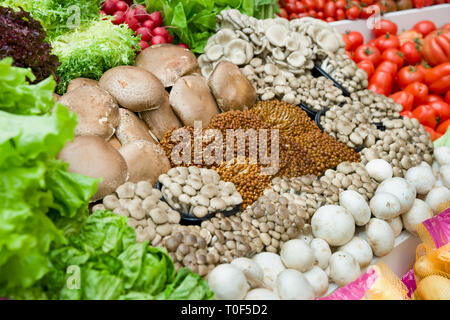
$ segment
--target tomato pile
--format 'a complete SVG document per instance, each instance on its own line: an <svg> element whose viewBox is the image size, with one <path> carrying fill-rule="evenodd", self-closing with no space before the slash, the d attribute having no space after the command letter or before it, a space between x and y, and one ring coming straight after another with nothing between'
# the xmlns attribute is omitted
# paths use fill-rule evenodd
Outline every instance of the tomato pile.
<svg viewBox="0 0 450 320"><path fill-rule="evenodd" d="M138 35L141 35L140 47L142 51L151 45L167 43L172 43L172 37L163 25L163 20L161 12L156 11L149 14L143 5L134 5L132 0L123 1L115 0L108 0L103 3L100 13L104 15L110 15L114 17L112 21L113 23L118 25L124 23ZM183 44L179 44L179 45L187 48L187 45Z"/></svg>
<svg viewBox="0 0 450 320"><path fill-rule="evenodd" d="M421 8L435 4L449 3L450 0L404 0L400 1L386 0L280 0L279 3L281 9L278 15L290 20L305 17L311 17L324 20L330 22L347 19L351 20L360 19L366 19L376 12L381 13L413 8Z"/></svg>
<svg viewBox="0 0 450 320"><path fill-rule="evenodd" d="M384 94L403 106L402 115L417 118L430 134L433 141L445 133L450 124L450 23L445 25L438 29L432 21L420 21L412 29L398 34L398 26L391 21L382 19L377 27L372 30L375 38L364 44L363 36L358 31L349 31L343 34L347 54L357 63L358 67L366 71L369 81L368 89L380 94Z"/></svg>

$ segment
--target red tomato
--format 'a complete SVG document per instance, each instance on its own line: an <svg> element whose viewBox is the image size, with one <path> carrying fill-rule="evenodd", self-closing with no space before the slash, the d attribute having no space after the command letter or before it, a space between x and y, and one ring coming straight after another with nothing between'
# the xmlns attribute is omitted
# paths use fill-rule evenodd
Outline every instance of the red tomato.
<svg viewBox="0 0 450 320"><path fill-rule="evenodd" d="M363 19L368 19L373 13L374 15L374 11L371 8L371 6L367 7L362 7L361 9L360 18Z"/></svg>
<svg viewBox="0 0 450 320"><path fill-rule="evenodd" d="M376 47L376 40L378 39L374 38L370 40L369 40L367 44L368 45L373 46L371 47Z"/></svg>
<svg viewBox="0 0 450 320"><path fill-rule="evenodd" d="M377 25L376 24L374 28L372 31L375 37L379 37L387 33L389 33L392 35L396 35L398 30L397 25L393 22L388 20L382 19L381 19Z"/></svg>
<svg viewBox="0 0 450 320"><path fill-rule="evenodd" d="M296 13L296 3L292 2L287 2L284 7L285 7L285 8L289 14Z"/></svg>
<svg viewBox="0 0 450 320"><path fill-rule="evenodd" d="M343 35L343 40L346 44L346 50L353 50L362 45L364 41L363 37L361 33L357 31L346 31Z"/></svg>
<svg viewBox="0 0 450 320"><path fill-rule="evenodd" d="M339 9L345 9L345 8L347 4L346 0L337 0L336 3L336 8Z"/></svg>
<svg viewBox="0 0 450 320"><path fill-rule="evenodd" d="M400 116L401 115L405 117L413 118L414 116L411 111L404 111L400 112Z"/></svg>
<svg viewBox="0 0 450 320"><path fill-rule="evenodd" d="M315 18L317 18L317 12L314 10L309 10L308 13L309 16Z"/></svg>
<svg viewBox="0 0 450 320"><path fill-rule="evenodd" d="M315 0L314 2L316 10L318 11L322 11L324 8L325 4L325 0Z"/></svg>
<svg viewBox="0 0 450 320"><path fill-rule="evenodd" d="M418 32L422 34L423 36L424 37L433 31L437 29L435 24L431 21L427 20L422 20L414 25L413 29Z"/></svg>
<svg viewBox="0 0 450 320"><path fill-rule="evenodd" d="M423 74L424 74L424 77L430 68L431 70L431 67L426 64L426 61L425 63L426 65L420 64L416 65L417 70Z"/></svg>
<svg viewBox="0 0 450 320"><path fill-rule="evenodd" d="M444 103L444 99L441 96L433 94L429 94L427 98L426 104L427 102L427 104L431 104L432 102L439 101L443 101Z"/></svg>
<svg viewBox="0 0 450 320"><path fill-rule="evenodd" d="M299 1L297 3L296 1L295 13L300 14L300 13L304 13L306 11L305 6L304 4Z"/></svg>
<svg viewBox="0 0 450 320"><path fill-rule="evenodd" d="M333 1L327 1L324 7L324 11L325 17L333 17L333 19L336 15L336 12L337 8L336 3Z"/></svg>
<svg viewBox="0 0 450 320"><path fill-rule="evenodd" d="M433 141L435 141L438 137L436 133L433 129L434 128L431 128L425 125L422 126L426 129L425 130L430 134L430 139Z"/></svg>
<svg viewBox="0 0 450 320"><path fill-rule="evenodd" d="M442 122L447 120L450 119L450 105L444 101L434 101L428 104L435 110L437 118L438 117L439 117L438 122Z"/></svg>
<svg viewBox="0 0 450 320"><path fill-rule="evenodd" d="M392 89L392 85L393 79L390 73L380 70L376 70L375 72L370 79L368 89L380 94L382 94L388 96L390 93Z"/></svg>
<svg viewBox="0 0 450 320"><path fill-rule="evenodd" d="M402 52L395 48L389 48L383 52L382 57L381 55L382 60L389 61L396 63L396 64L399 69L403 66L404 62L404 55Z"/></svg>
<svg viewBox="0 0 450 320"><path fill-rule="evenodd" d="M427 126L433 129L436 127L436 113L434 109L429 105L420 105L412 111L413 114L415 118L417 118L422 125Z"/></svg>
<svg viewBox="0 0 450 320"><path fill-rule="evenodd" d="M411 111L413 106L414 98L414 97L411 93L404 91L398 91L390 96L394 101L395 102L400 104L404 107L402 111Z"/></svg>
<svg viewBox="0 0 450 320"><path fill-rule="evenodd" d="M279 14L278 12L278 16L282 17L283 18L288 19L289 16L287 10L283 8L281 8Z"/></svg>
<svg viewBox="0 0 450 320"><path fill-rule="evenodd" d="M404 89L407 86L415 81L420 82L424 81L425 75L416 68L412 66L406 66L402 68L398 71L397 78L397 83L399 84L400 88Z"/></svg>
<svg viewBox="0 0 450 320"><path fill-rule="evenodd" d="M352 6L345 11L346 17L351 20L357 20L361 12L361 9L357 6L354 3Z"/></svg>
<svg viewBox="0 0 450 320"><path fill-rule="evenodd" d="M374 0L362 0L360 1L363 5L364 4L367 6L369 6L373 4Z"/></svg>
<svg viewBox="0 0 450 320"><path fill-rule="evenodd" d="M304 6L305 4L305 9L306 11L310 10L314 10L315 8L315 4L314 0L303 0Z"/></svg>
<svg viewBox="0 0 450 320"><path fill-rule="evenodd" d="M340 9L340 8L336 10L336 20L342 20L346 19L346 17L344 9Z"/></svg>
<svg viewBox="0 0 450 320"><path fill-rule="evenodd" d="M450 119L449 119L445 121L440 123L437 128L436 131L437 133L441 134L445 134L448 129L448 128L450 125Z"/></svg>
<svg viewBox="0 0 450 320"><path fill-rule="evenodd" d="M447 23L440 28L442 29L446 29L450 30L450 23ZM449 2L450 4L450 1Z"/></svg>
<svg viewBox="0 0 450 320"><path fill-rule="evenodd" d="M326 20L324 21L331 22L337 21L332 17L328 17L324 19Z"/></svg>
<svg viewBox="0 0 450 320"><path fill-rule="evenodd" d="M368 78L369 80L371 76L372 76L375 70L374 66L372 62L373 61L367 60L362 60L357 64L358 68L362 69L367 72Z"/></svg>
<svg viewBox="0 0 450 320"><path fill-rule="evenodd" d="M393 79L397 74L397 70L398 68L397 66L394 62L388 61L383 61L377 66L375 72L380 71L382 71L390 74Z"/></svg>
<svg viewBox="0 0 450 320"><path fill-rule="evenodd" d="M435 66L446 62L450 62L450 30L443 29L439 29L432 32L425 38L423 43L422 52L424 58L430 65Z"/></svg>
<svg viewBox="0 0 450 320"><path fill-rule="evenodd" d="M400 47L400 51L404 54L405 62L411 65L414 65L420 62L422 55L420 51L420 47L415 43L411 41L407 41Z"/></svg>
<svg viewBox="0 0 450 320"><path fill-rule="evenodd" d="M318 13L317 11L317 18L323 20L325 17L323 11L319 11Z"/></svg>
<svg viewBox="0 0 450 320"><path fill-rule="evenodd" d="M378 49L378 48L372 46L366 45L361 45L356 49L354 54L355 58L355 60L357 63L363 60L369 60L376 66L379 62L381 58L381 55Z"/></svg>
<svg viewBox="0 0 450 320"><path fill-rule="evenodd" d="M445 101L450 104L450 89L445 95Z"/></svg>
<svg viewBox="0 0 450 320"><path fill-rule="evenodd" d="M424 84L416 81L416 82L411 83L403 90L410 93L414 96L414 106L423 105L421 104L426 104L428 93L428 87Z"/></svg>
<svg viewBox="0 0 450 320"><path fill-rule="evenodd" d="M378 37L375 43L378 49L382 52L390 48L398 48L400 45L399 39L396 35L392 35L389 33L387 33L383 35L379 37Z"/></svg>

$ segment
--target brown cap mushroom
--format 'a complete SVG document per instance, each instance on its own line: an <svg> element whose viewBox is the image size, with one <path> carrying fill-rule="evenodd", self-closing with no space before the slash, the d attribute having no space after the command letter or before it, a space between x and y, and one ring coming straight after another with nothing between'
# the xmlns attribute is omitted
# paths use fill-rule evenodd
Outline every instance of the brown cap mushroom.
<svg viewBox="0 0 450 320"><path fill-rule="evenodd" d="M195 121L202 121L203 128L207 126L212 118L220 112L207 84L207 81L204 77L196 75L189 75L179 79L172 88L170 94L170 102L175 112L185 126L193 126Z"/></svg>
<svg viewBox="0 0 450 320"><path fill-rule="evenodd" d="M112 145L101 138L96 136L80 136L75 138L73 142L67 143L58 156L61 160L69 163L68 171L95 178L102 178L98 185L97 193L91 198L91 202L101 199L107 195L112 193L127 180L128 172L127 164L122 156Z"/></svg>
<svg viewBox="0 0 450 320"><path fill-rule="evenodd" d="M80 78L82 77L71 80L68 84L67 90L66 93L67 93L81 86L87 85L94 86L98 86L98 81L92 79L84 78Z"/></svg>
<svg viewBox="0 0 450 320"><path fill-rule="evenodd" d="M141 68L130 66L118 66L105 72L99 81L99 86L109 92L114 97L115 97L120 106L135 112L138 112L155 109L159 107L163 101L165 92L164 86L162 84L153 74Z"/></svg>
<svg viewBox="0 0 450 320"><path fill-rule="evenodd" d="M171 129L180 128L182 124L173 111L169 101L169 95L166 91L166 93L164 101L158 109L141 112L140 115L142 119L147 125L151 132L160 140L162 139L164 134Z"/></svg>
<svg viewBox="0 0 450 320"><path fill-rule="evenodd" d="M123 157L126 161L128 166L130 175L128 181L135 182L144 181L148 181L153 185L157 182L159 175L167 172L170 168L170 162L162 148L157 144L143 140L138 140L125 145L119 150Z"/></svg>
<svg viewBox="0 0 450 320"><path fill-rule="evenodd" d="M59 103L66 105L70 110L75 112L78 116L78 124L75 130L75 135L79 136L90 135L95 135L107 140L114 134L115 130L119 123L119 108L114 98L107 92L99 87L91 86L80 86L63 95L59 101Z"/></svg>
<svg viewBox="0 0 450 320"><path fill-rule="evenodd" d="M125 145L131 142L139 140L144 140L152 142L157 143L150 133L149 129L143 121L137 117L135 113L123 108L119 108L120 122L116 130L115 134L122 145Z"/></svg>
<svg viewBox="0 0 450 320"><path fill-rule="evenodd" d="M116 136L117 135L113 135L109 141L108 142L117 150L119 150L122 146L121 142L120 142Z"/></svg>
<svg viewBox="0 0 450 320"><path fill-rule="evenodd" d="M136 66L141 67L152 73L167 87L173 86L176 81L181 77L199 71L199 66L197 60L194 54L189 50L176 45L168 44L163 44L159 45L155 45L142 51L136 58Z"/></svg>
<svg viewBox="0 0 450 320"><path fill-rule="evenodd" d="M251 108L258 98L255 89L247 78L235 64L227 61L222 61L217 64L214 70L208 80L208 84L213 94L220 109L224 112L232 110L246 110Z"/></svg>
<svg viewBox="0 0 450 320"><path fill-rule="evenodd" d="M57 102L60 100L61 96L55 93L52 93L53 97L56 103Z"/></svg>

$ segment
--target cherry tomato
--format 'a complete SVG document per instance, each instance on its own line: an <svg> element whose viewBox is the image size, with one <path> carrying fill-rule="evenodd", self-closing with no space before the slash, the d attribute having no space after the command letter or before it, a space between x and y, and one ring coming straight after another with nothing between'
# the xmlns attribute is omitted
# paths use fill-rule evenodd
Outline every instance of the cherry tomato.
<svg viewBox="0 0 450 320"><path fill-rule="evenodd" d="M289 14L294 13L296 13L296 3L294 2L288 2L285 4L285 8Z"/></svg>
<svg viewBox="0 0 450 320"><path fill-rule="evenodd" d="M414 106L423 105L421 104L426 104L428 93L428 87L424 84L417 81L412 83L411 83L403 90L410 93L414 96Z"/></svg>
<svg viewBox="0 0 450 320"><path fill-rule="evenodd" d="M415 65L421 61L422 55L420 51L420 47L415 43L411 41L407 41L400 47L400 51L404 54L405 62L411 65Z"/></svg>
<svg viewBox="0 0 450 320"><path fill-rule="evenodd" d="M444 101L434 101L428 104L429 105L435 110L438 122L442 122L447 120L450 119L450 105Z"/></svg>
<svg viewBox="0 0 450 320"><path fill-rule="evenodd" d="M344 9L340 9L340 8L336 10L336 20L342 20L346 19L346 17Z"/></svg>
<svg viewBox="0 0 450 320"><path fill-rule="evenodd" d="M345 0L337 0L336 3L336 8L339 9L345 9L346 5L347 5L347 1Z"/></svg>
<svg viewBox="0 0 450 320"><path fill-rule="evenodd" d="M314 0L315 8L318 11L322 11L324 8L325 4L325 0Z"/></svg>
<svg viewBox="0 0 450 320"><path fill-rule="evenodd" d="M427 98L426 104L430 104L435 101L443 101L444 103L444 99L441 96L433 94L429 94Z"/></svg>
<svg viewBox="0 0 450 320"><path fill-rule="evenodd" d="M323 20L325 17L323 11L319 11L318 13L317 11L317 18Z"/></svg>
<svg viewBox="0 0 450 320"><path fill-rule="evenodd" d="M398 91L390 96L394 101L395 102L400 104L404 107L402 111L411 111L413 106L414 97L411 93L404 91Z"/></svg>
<svg viewBox="0 0 450 320"><path fill-rule="evenodd" d="M289 20L297 19L300 18L299 14L293 13L292 12L289 16Z"/></svg>
<svg viewBox="0 0 450 320"><path fill-rule="evenodd" d="M305 9L306 11L310 10L314 10L315 8L315 4L314 0L303 0L304 6L305 4Z"/></svg>
<svg viewBox="0 0 450 320"><path fill-rule="evenodd" d="M317 12L314 10L308 10L308 14L310 17L317 18Z"/></svg>
<svg viewBox="0 0 450 320"><path fill-rule="evenodd" d="M382 57L381 55L382 60L389 61L396 63L398 68L400 69L403 66L404 62L404 55L402 52L395 48L389 48L383 52Z"/></svg>
<svg viewBox="0 0 450 320"><path fill-rule="evenodd" d="M286 9L285 8L281 8L279 14L278 12L278 16L279 16L283 18L288 19L289 15Z"/></svg>
<svg viewBox="0 0 450 320"><path fill-rule="evenodd" d="M450 125L450 119L449 119L445 121L440 123L436 129L436 132L440 134L445 134L448 129L448 128Z"/></svg>
<svg viewBox="0 0 450 320"><path fill-rule="evenodd" d="M365 5L368 6L372 5L374 2L374 0L361 0L360 2Z"/></svg>
<svg viewBox="0 0 450 320"><path fill-rule="evenodd" d="M337 8L336 3L333 1L327 1L324 7L324 11L325 17L333 17L333 19L336 15L336 12Z"/></svg>
<svg viewBox="0 0 450 320"><path fill-rule="evenodd" d="M397 84L398 82L400 88L403 89L410 84L414 82L420 82L424 81L425 75L416 68L412 66L406 66L402 68L398 71L397 78Z"/></svg>
<svg viewBox="0 0 450 320"><path fill-rule="evenodd" d="M405 117L413 118L414 116L411 111L404 111L400 112L400 116L401 115Z"/></svg>
<svg viewBox="0 0 450 320"><path fill-rule="evenodd" d="M358 68L362 69L367 72L368 78L369 80L371 76L372 76L375 70L374 66L372 62L373 61L367 60L362 60L357 64Z"/></svg>
<svg viewBox="0 0 450 320"><path fill-rule="evenodd" d="M302 13L306 11L305 6L304 4L299 1L297 3L296 1L295 13L300 14L298 13Z"/></svg>
<svg viewBox="0 0 450 320"><path fill-rule="evenodd" d="M352 31L348 33L348 37L350 40L352 44L352 50L356 49L358 47L364 43L364 39L362 34L360 32L356 31Z"/></svg>
<svg viewBox="0 0 450 320"><path fill-rule="evenodd" d="M438 137L436 133L433 129L433 128L428 127L430 126L423 125L424 129L430 134L430 139L433 141L435 141Z"/></svg>
<svg viewBox="0 0 450 320"><path fill-rule="evenodd" d="M361 9L360 18L363 19L368 19L373 13L374 15L374 11L371 8L371 6L366 6L368 7L362 7Z"/></svg>
<svg viewBox="0 0 450 320"><path fill-rule="evenodd" d="M379 50L375 47L367 45L361 45L356 49L354 54L355 58L355 60L357 63L363 60L369 60L376 66L379 62L381 58L381 55Z"/></svg>
<svg viewBox="0 0 450 320"><path fill-rule="evenodd" d="M437 29L435 24L431 21L427 20L423 20L415 24L413 28L416 31L422 34L423 36L424 37L433 31Z"/></svg>
<svg viewBox="0 0 450 320"><path fill-rule="evenodd" d="M373 30L372 31L375 37L379 37L387 33L389 33L392 35L396 35L398 30L397 25L393 22L385 19L381 19L375 26Z"/></svg>
<svg viewBox="0 0 450 320"><path fill-rule="evenodd" d="M330 22L332 22L337 21L332 17L327 17L326 16L325 21Z"/></svg>
<svg viewBox="0 0 450 320"><path fill-rule="evenodd" d="M383 35L379 37L378 37L375 43L380 52L384 52L386 50L390 48L397 48L401 45L400 44L398 37L396 35L392 35L389 33L387 33Z"/></svg>
<svg viewBox="0 0 450 320"><path fill-rule="evenodd" d="M436 113L434 109L429 105L419 105L419 106L415 108L412 112L415 118L417 118L422 125L427 126L433 129L436 127Z"/></svg>
<svg viewBox="0 0 450 320"><path fill-rule="evenodd" d="M445 94L445 98L444 98L446 102L450 104L450 90L446 92L448 93Z"/></svg>
<svg viewBox="0 0 450 320"><path fill-rule="evenodd" d="M376 70L375 72L370 79L368 89L375 92L379 94L382 94L388 96L390 93L392 89L392 85L393 79L390 73L380 70Z"/></svg>
<svg viewBox="0 0 450 320"><path fill-rule="evenodd" d="M352 6L345 11L346 17L351 20L357 20L361 12L361 9L357 6L354 3Z"/></svg>
<svg viewBox="0 0 450 320"><path fill-rule="evenodd" d="M380 71L382 71L390 74L393 79L397 74L397 70L398 68L397 66L394 62L388 61L382 61L376 68L375 72Z"/></svg>

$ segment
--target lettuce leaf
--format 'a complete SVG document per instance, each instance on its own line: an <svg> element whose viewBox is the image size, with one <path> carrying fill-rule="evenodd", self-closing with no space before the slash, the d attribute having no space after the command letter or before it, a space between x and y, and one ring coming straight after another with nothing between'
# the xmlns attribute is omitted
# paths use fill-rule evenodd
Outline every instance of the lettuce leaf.
<svg viewBox="0 0 450 320"><path fill-rule="evenodd" d="M58 56L61 63L57 70L57 75L61 77L61 81L57 88L57 92L61 94L65 93L69 81L79 77L84 77L98 80L103 74L107 70L117 66L134 64L134 59L136 54L135 49L139 43L139 38L135 37L134 32L124 24L120 25L114 25L110 20L98 20L87 26L61 35L57 37L52 41L53 53Z"/></svg>
<svg viewBox="0 0 450 320"><path fill-rule="evenodd" d="M449 127L444 135L439 138L440 139L435 140L433 144L434 146L434 148L441 147L443 146L450 147L450 127Z"/></svg>

